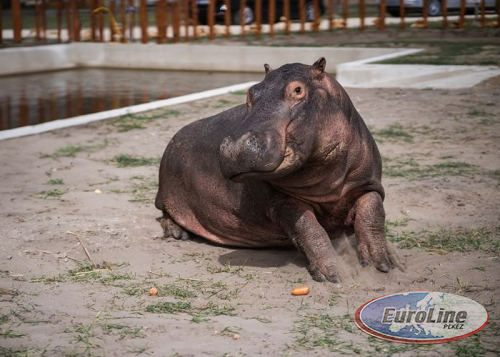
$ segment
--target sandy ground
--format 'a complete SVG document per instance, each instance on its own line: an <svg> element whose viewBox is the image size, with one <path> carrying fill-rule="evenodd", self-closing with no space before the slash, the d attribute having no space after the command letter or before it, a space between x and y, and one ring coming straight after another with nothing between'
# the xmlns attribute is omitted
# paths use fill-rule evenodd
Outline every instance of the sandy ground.
<svg viewBox="0 0 500 357"><path fill-rule="evenodd" d="M251 356L255 355L292 356L350 354L362 355L445 356L495 355L500 350L499 323L500 284L499 225L500 78L494 78L468 90L348 89L349 94L378 141L384 160L388 235L394 240L409 238L395 246L407 270L382 274L371 268L361 269L349 249L342 253L350 274L341 285L314 282L305 269L306 259L295 250L260 250L230 249L195 240L186 242L163 238L154 203L159 159L172 135L185 124L245 101L242 93L230 94L140 115L0 142L0 224L2 231L0 250L0 355L95 356L151 355L162 356ZM417 289L447 292L467 296L486 306L491 320L482 332L466 339L445 345L418 346L389 343L368 337L353 325L353 315L358 306L381 295ZM293 297L290 289L305 284L311 289L308 296ZM401 248L412 236L416 242L414 249ZM149 296L150 287L157 287L159 296ZM436 243L427 244L432 237L437 237ZM452 243L438 243L447 237Z"/></svg>

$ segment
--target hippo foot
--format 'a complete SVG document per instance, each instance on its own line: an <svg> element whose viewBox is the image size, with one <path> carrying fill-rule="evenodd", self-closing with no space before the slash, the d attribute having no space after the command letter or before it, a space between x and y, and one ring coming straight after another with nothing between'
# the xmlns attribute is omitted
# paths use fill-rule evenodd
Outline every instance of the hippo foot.
<svg viewBox="0 0 500 357"><path fill-rule="evenodd" d="M164 217L160 219L160 223L162 227L164 230L164 238L167 238L172 237L179 240L183 240L184 241L189 240L190 236L189 232L188 232L175 223L171 218Z"/></svg>
<svg viewBox="0 0 500 357"><path fill-rule="evenodd" d="M324 282L327 281L335 283L339 283L342 281L341 280L337 272L337 270L332 267L323 267L323 270L318 267L311 264L308 268L308 270L313 280L320 282Z"/></svg>
<svg viewBox="0 0 500 357"><path fill-rule="evenodd" d="M404 265L402 264L398 255L395 249L390 242L387 242L387 246L381 252L377 252L377 254L372 254L366 249L362 249L358 250L358 258L360 263L362 267L367 267L372 265L376 266L374 267L381 272L387 273L392 269L396 268L402 271L405 271Z"/></svg>
<svg viewBox="0 0 500 357"><path fill-rule="evenodd" d="M389 272L393 267L392 261L389 258L384 249L384 254L380 254L374 258L367 252L362 253L358 252L358 258L359 262L362 267L368 267L374 265L376 268L378 270L385 273Z"/></svg>

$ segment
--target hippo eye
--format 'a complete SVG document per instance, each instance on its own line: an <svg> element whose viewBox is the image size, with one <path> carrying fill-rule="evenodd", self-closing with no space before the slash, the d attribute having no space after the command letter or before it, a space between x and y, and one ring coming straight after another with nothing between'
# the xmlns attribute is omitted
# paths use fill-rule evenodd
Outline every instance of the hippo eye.
<svg viewBox="0 0 500 357"><path fill-rule="evenodd" d="M294 81L290 83L289 83L286 89L286 96L291 100L290 104L293 105L297 104L303 100L305 98L306 94L306 89L305 84L299 81Z"/></svg>

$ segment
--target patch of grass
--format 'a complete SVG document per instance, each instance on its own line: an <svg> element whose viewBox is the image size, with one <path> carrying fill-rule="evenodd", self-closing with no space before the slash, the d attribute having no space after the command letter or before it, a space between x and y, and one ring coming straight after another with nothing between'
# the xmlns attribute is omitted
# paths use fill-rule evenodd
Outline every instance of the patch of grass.
<svg viewBox="0 0 500 357"><path fill-rule="evenodd" d="M105 285L111 285L115 286L117 281L130 280L136 279L135 278L134 274L130 273L119 273L112 271L106 276L101 278L100 282Z"/></svg>
<svg viewBox="0 0 500 357"><path fill-rule="evenodd" d="M78 145L74 146L75 145L67 145L56 150L53 154L47 155L41 157L50 157L56 159L56 158L65 157L75 157L77 153L81 152L83 149L83 147Z"/></svg>
<svg viewBox="0 0 500 357"><path fill-rule="evenodd" d="M410 355L420 356L424 356L431 349L430 345L421 345L403 344L390 342L375 338L376 337L368 336L369 345L373 352L368 355L373 356L390 356L402 354L406 352L413 352L415 353Z"/></svg>
<svg viewBox="0 0 500 357"><path fill-rule="evenodd" d="M247 90L240 90L236 91L230 92L231 94L236 95L246 96L247 92Z"/></svg>
<svg viewBox="0 0 500 357"><path fill-rule="evenodd" d="M134 197L133 199L129 200L129 202L153 202L158 188L158 183L157 179L154 180L143 180L139 182L133 182L131 194L132 193Z"/></svg>
<svg viewBox="0 0 500 357"><path fill-rule="evenodd" d="M7 357L17 357L38 356L47 356L47 352L44 348L44 350L36 348L27 347L21 348L7 348L0 346L0 356Z"/></svg>
<svg viewBox="0 0 500 357"><path fill-rule="evenodd" d="M45 190L40 192L33 197L44 199L51 198L59 198L67 192L68 191L63 191L56 189L52 189L54 190Z"/></svg>
<svg viewBox="0 0 500 357"><path fill-rule="evenodd" d="M223 266L207 266L206 271L212 274L220 273L224 273L239 274L243 269L243 267L238 267L234 268L232 267L230 262L226 262Z"/></svg>
<svg viewBox="0 0 500 357"><path fill-rule="evenodd" d="M122 273L116 272L116 269L122 268L128 265L127 263L114 264L109 262L102 262L104 263L94 265L86 263L81 263L79 262L75 268L69 270L67 274L60 274L54 277L47 277L43 276L40 278L35 278L29 281L47 284L57 283L69 281L84 283L98 282L104 285L116 286L117 285L116 281L131 280L136 277L130 273Z"/></svg>
<svg viewBox="0 0 500 357"><path fill-rule="evenodd" d="M146 179L141 176L134 176L129 180L133 180L131 187L126 189L109 189L108 192L116 194L129 194L133 196L133 198L128 200L130 202L153 202L158 188L158 181L156 176L154 179Z"/></svg>
<svg viewBox="0 0 500 357"><path fill-rule="evenodd" d="M197 323L207 321L208 317L223 315L230 316L235 316L234 308L230 306L223 306L221 307L209 301L206 305L197 308L192 306L190 302L186 301L173 302L167 301L161 301L148 305L145 309L146 312L155 313L170 314L185 313L191 315L193 318L193 322Z"/></svg>
<svg viewBox="0 0 500 357"><path fill-rule="evenodd" d="M296 347L309 348L319 347L328 348L331 352L344 353L353 352L353 345L340 336L339 332L343 330L349 333L354 332L356 328L351 315L347 314L341 316L330 314L312 315L308 314L299 317L301 318L295 323L293 332L297 335L295 343Z"/></svg>
<svg viewBox="0 0 500 357"><path fill-rule="evenodd" d="M387 219L386 218L385 222L388 227L406 227L411 219L412 218L406 217L405 218L393 220Z"/></svg>
<svg viewBox="0 0 500 357"><path fill-rule="evenodd" d="M148 166L156 166L160 164L161 158L157 157L150 158L140 157L126 154L122 154L114 157L110 162L121 168L129 167Z"/></svg>
<svg viewBox="0 0 500 357"><path fill-rule="evenodd" d="M163 285L158 287L158 294L161 296L172 296L176 298L184 299L195 298L198 296L193 290L191 290L185 286L182 286L178 283L171 283L169 284Z"/></svg>
<svg viewBox="0 0 500 357"><path fill-rule="evenodd" d="M499 65L500 51L500 46L496 44L486 43L479 41L443 41L411 40L397 40L392 43L398 47L402 47L403 44L418 47L425 47L424 51L407 56L394 58L379 62L385 64L421 64L444 65Z"/></svg>
<svg viewBox="0 0 500 357"><path fill-rule="evenodd" d="M96 150L100 150L108 146L109 144L108 140L105 140L101 143L89 145L68 145L57 149L54 153L50 154L42 154L39 158L51 158L56 160L63 157L68 157L75 158L77 153L88 151ZM49 177L51 176L47 173Z"/></svg>
<svg viewBox="0 0 500 357"><path fill-rule="evenodd" d="M6 327L1 329L0 332L0 337L7 338L21 338L25 336L26 336L26 334L12 330L12 326L10 325Z"/></svg>
<svg viewBox="0 0 500 357"><path fill-rule="evenodd" d="M120 337L120 340L138 338L142 338L147 337L143 331L142 327L132 327L126 324L120 323L104 322L100 326L104 333L109 334L114 334L118 333Z"/></svg>
<svg viewBox="0 0 500 357"><path fill-rule="evenodd" d="M9 316L4 314L0 316L0 337L7 338L20 338L25 336L25 334L18 332L12 330L12 324L11 322L8 326L7 324L9 321ZM1 353L0 355L3 356Z"/></svg>
<svg viewBox="0 0 500 357"><path fill-rule="evenodd" d="M399 124L393 124L387 128L379 130L371 130L372 134L377 141L382 142L385 140L393 141L397 141L402 140L406 142L413 142L413 136L404 128Z"/></svg>
<svg viewBox="0 0 500 357"><path fill-rule="evenodd" d="M493 115L487 112L483 109L479 109L473 108L468 110L467 115L472 117L479 116L489 116Z"/></svg>
<svg viewBox="0 0 500 357"><path fill-rule="evenodd" d="M212 108L223 108L235 106L239 104L242 104L238 101L223 99L218 100L218 101L211 105Z"/></svg>
<svg viewBox="0 0 500 357"><path fill-rule="evenodd" d="M100 354L92 353L94 349L97 349L101 347L98 342L98 340L103 340L103 335L108 335L119 336L120 340L139 338L143 338L146 337L141 327L130 326L126 324L109 321L111 318L103 318L100 311L90 323L77 322L66 328L64 332L72 334L73 336L72 340L77 346L78 351L74 351L71 355L85 355L92 356Z"/></svg>
<svg viewBox="0 0 500 357"><path fill-rule="evenodd" d="M49 179L47 183L49 185L63 185L64 183L65 182L61 179Z"/></svg>
<svg viewBox="0 0 500 357"><path fill-rule="evenodd" d="M116 119L110 122L110 124L116 127L119 132L127 132L133 130L146 128L145 124L146 124L156 119L166 118L170 116L177 116L181 113L178 111L170 109L157 113L148 115L144 114L134 114L130 113L123 115Z"/></svg>
<svg viewBox="0 0 500 357"><path fill-rule="evenodd" d="M190 302L183 301L179 302L159 301L161 302L156 302L147 306L145 309L146 312L155 313L169 314L184 313L190 313L193 309Z"/></svg>
<svg viewBox="0 0 500 357"><path fill-rule="evenodd" d="M496 254L500 252L500 226L492 228L486 228L468 229L464 228L452 229L441 229L437 231L429 231L423 230L416 232L412 231L408 232L404 232L394 235L387 235L390 241L398 243L398 247L404 249L420 248L441 250L450 252L453 251L463 252L474 251L482 251Z"/></svg>
<svg viewBox="0 0 500 357"><path fill-rule="evenodd" d="M455 355L458 357L481 357L486 355L486 349L481 342L480 335L476 334L472 336L459 342L455 343ZM487 351L490 352L496 352L494 351Z"/></svg>
<svg viewBox="0 0 500 357"><path fill-rule="evenodd" d="M329 298L328 301L328 306L332 307L337 305L340 298L341 298L341 294L337 293L332 293Z"/></svg>
<svg viewBox="0 0 500 357"><path fill-rule="evenodd" d="M456 161L448 161L428 166L422 166L413 158L402 158L390 159L383 156L383 176L394 178L400 177L411 181L419 179L446 176L463 176L478 173L480 172L479 168L475 165L464 162Z"/></svg>
<svg viewBox="0 0 500 357"><path fill-rule="evenodd" d="M134 283L128 285L124 287L123 286L123 291L126 295L133 296L138 296L143 295L147 293L151 287L151 283L147 282L138 283L134 282Z"/></svg>
<svg viewBox="0 0 500 357"><path fill-rule="evenodd" d="M47 284L58 283L66 281L66 276L61 274L53 277L47 277L43 276L40 278L35 278L30 280L30 282L35 283L40 283Z"/></svg>

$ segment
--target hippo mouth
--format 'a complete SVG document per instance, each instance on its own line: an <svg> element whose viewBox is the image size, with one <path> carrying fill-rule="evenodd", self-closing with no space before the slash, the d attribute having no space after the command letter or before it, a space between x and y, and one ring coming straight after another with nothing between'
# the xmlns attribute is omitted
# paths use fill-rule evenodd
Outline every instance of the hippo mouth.
<svg viewBox="0 0 500 357"><path fill-rule="evenodd" d="M266 180L281 178L289 174L297 169L302 166L302 160L300 156L297 151L287 144L284 155L282 161L278 165L278 166L268 171L255 171L241 172L231 176L230 179L235 182L243 182L248 181L253 179Z"/></svg>

